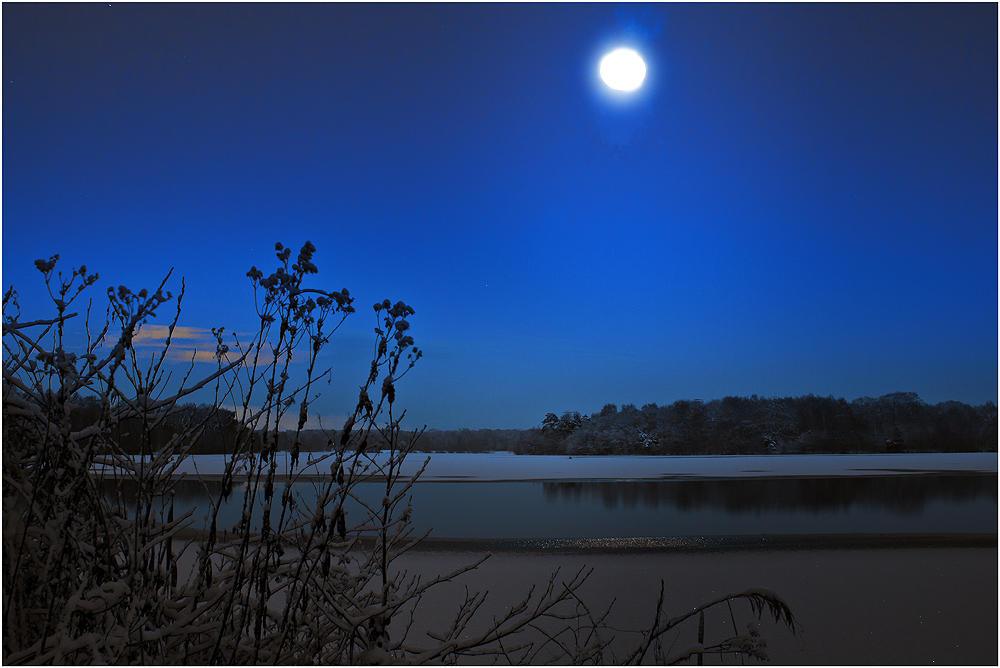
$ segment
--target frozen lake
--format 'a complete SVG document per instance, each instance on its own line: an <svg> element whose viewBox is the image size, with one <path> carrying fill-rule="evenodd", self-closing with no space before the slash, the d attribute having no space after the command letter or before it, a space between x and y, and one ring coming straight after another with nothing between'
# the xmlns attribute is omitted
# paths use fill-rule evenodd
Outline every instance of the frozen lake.
<svg viewBox="0 0 1000 668"><path fill-rule="evenodd" d="M766 622L764 628L773 663L799 665L996 664L996 612L997 454L984 454L763 456L759 457L547 457L502 454L437 454L412 490L415 529L433 528L427 550L407 552L398 565L429 576L450 571L490 551L497 551L485 564L421 600L420 622L434 628L449 624L468 587L491 592L488 603L500 611L557 568L570 570L588 563L596 569L583 594L590 605L600 607L618 601L611 621L617 628L638 629L647 625L663 578L672 614L722 593L758 586L774 589L792 606L805 632L799 637ZM217 490L222 457L199 456L184 464L190 475L177 486L177 504L200 509L206 506L206 490ZM386 489L383 482L361 482L357 491L375 506ZM728 609L707 620L706 634L715 638L728 629ZM936 537L913 546L885 539L887 534ZM302 478L293 488L305 503L313 493L314 482ZM950 535L978 536L974 548L935 538ZM410 476L425 459L419 452L408 459L403 471ZM235 505L223 511L220 529L237 521ZM687 536L677 542L629 540L629 538ZM603 552L576 549L596 542L617 547ZM775 548L756 535L791 537ZM483 539L513 539L513 549L501 548ZM858 550L848 536L872 537ZM700 543L725 549L672 549ZM357 506L349 511L349 519L361 520ZM246 483L239 483L232 498L239 499ZM690 627L678 641L694 641ZM805 540L806 536L831 539L821 543ZM662 546L654 549L631 549L650 544Z"/></svg>
<svg viewBox="0 0 1000 668"><path fill-rule="evenodd" d="M433 537L455 539L565 539L813 534L995 534L997 530L997 455L988 453L916 455L839 455L728 457L546 457L505 454L436 454L412 491L414 529L420 532L431 528ZM196 525L202 527L210 496L218 498L221 457L199 456L184 464L201 473L201 481L190 474L177 485L176 510L195 508ZM237 483L229 504L220 512L219 528L235 526L240 517L244 483ZM382 482L363 482L355 489L362 499L377 507L386 487ZM313 505L318 484L302 478L292 488L303 508ZM426 457L415 453L404 465L404 473L412 475ZM348 508L349 518L360 519L361 504Z"/></svg>
<svg viewBox="0 0 1000 668"><path fill-rule="evenodd" d="M439 482L453 480L484 481L541 480L651 480L677 478L758 477L790 476L799 477L822 476L895 475L932 472L975 472L996 474L998 469L998 453L928 453L816 455L702 456L592 456L576 457L541 455L517 455L509 453L428 453L414 452L403 463L402 474L411 477L429 456L430 462L420 481ZM224 455L193 455L183 462L178 472L220 475L223 469ZM326 453L302 453L296 473L319 475L329 472L329 461L312 467L305 461L308 456L318 457ZM279 472L288 471L288 453L278 453Z"/></svg>

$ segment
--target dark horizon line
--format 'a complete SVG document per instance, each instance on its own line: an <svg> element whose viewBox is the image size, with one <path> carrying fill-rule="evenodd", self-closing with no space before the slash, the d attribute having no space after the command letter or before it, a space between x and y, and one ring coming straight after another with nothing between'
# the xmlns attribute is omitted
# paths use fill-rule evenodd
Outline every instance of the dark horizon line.
<svg viewBox="0 0 1000 668"><path fill-rule="evenodd" d="M753 401L782 401L813 397L823 399L832 399L838 402L843 401L849 405L862 399L873 399L877 401L887 397L911 395L922 405L935 407L943 404L954 403L973 408L996 407L998 403L991 398L982 403L974 404L954 399L949 399L933 403L929 403L920 398L918 392L894 391L879 396L863 395L849 401L842 397L835 397L832 393L827 395L818 395L813 393L779 396L765 396L756 394L746 395L727 395L706 400L702 399L679 399L661 405L656 402L651 402L638 406L633 402L618 404L607 402L604 406L615 405L617 410L621 411L627 406L633 406L638 411L651 404L659 408L668 407L680 402L707 404L731 398ZM539 428L538 426L520 427L459 427L444 429L424 425L426 431L446 432L467 429L471 431L487 430L500 431L525 431ZM581 416L593 417L601 413L604 408L588 413L573 410L563 411L559 414L577 413ZM336 428L332 429L314 428L301 431L340 431ZM279 430L279 433L293 432L297 430L293 429ZM418 431L420 427L405 430L403 431Z"/></svg>

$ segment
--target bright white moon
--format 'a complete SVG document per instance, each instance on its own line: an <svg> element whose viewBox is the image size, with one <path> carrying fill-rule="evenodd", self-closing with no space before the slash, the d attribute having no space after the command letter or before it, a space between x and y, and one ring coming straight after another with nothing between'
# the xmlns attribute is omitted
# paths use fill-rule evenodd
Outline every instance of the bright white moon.
<svg viewBox="0 0 1000 668"><path fill-rule="evenodd" d="M600 75L603 81L611 88L622 91L631 91L637 89L642 83L646 74L646 67L641 57L633 49L619 48L606 55L600 62Z"/></svg>

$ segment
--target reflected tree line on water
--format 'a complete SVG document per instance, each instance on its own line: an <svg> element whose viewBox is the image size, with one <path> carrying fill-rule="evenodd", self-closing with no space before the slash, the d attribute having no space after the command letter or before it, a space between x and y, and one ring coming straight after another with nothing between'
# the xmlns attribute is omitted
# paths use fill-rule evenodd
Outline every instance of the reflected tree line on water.
<svg viewBox="0 0 1000 668"><path fill-rule="evenodd" d="M734 514L774 511L846 511L852 508L879 509L901 514L921 513L927 503L935 501L968 502L986 497L997 503L998 484L996 475L901 475L831 478L793 478L609 482L556 482L542 483L547 500L575 502L598 497L606 508L675 508L679 510L712 509Z"/></svg>
<svg viewBox="0 0 1000 668"><path fill-rule="evenodd" d="M697 512L721 512L731 516L768 516L775 513L810 513L819 518L833 514L846 516L857 512L919 517L933 504L942 504L953 512L959 507L963 523L977 518L989 528L991 516L995 523L998 492L997 476L990 474L914 474L910 475L819 478L707 479L648 481L584 481L472 483L476 485L504 486L503 495L486 495L495 502L504 495L532 495L525 487L540 485L545 503L566 505L582 509L600 506L610 511ZM222 488L222 481L187 478L176 482L169 497L153 501L157 510L167 513L172 503L181 509L205 507L209 499L217 497ZM110 502L132 507L138 491L135 481L109 481L103 489ZM421 483L447 490L443 496L438 492L431 496L440 500L435 512L445 512L465 490L462 483ZM291 491L305 504L319 493L312 482L296 482ZM370 502L381 494L380 483L359 483L358 494Z"/></svg>
<svg viewBox="0 0 1000 668"><path fill-rule="evenodd" d="M978 407L955 401L927 404L912 392L895 392L878 398L864 397L848 402L843 398L808 396L776 398L729 396L711 401L681 400L662 406L652 403L641 406L607 404L598 412L587 415L574 411L547 414L539 427L527 429L426 430L419 440L418 449L429 452L481 452L510 451L520 454L610 455L720 455L837 453L962 452L997 452L997 406L990 401ZM157 450L186 425L200 425L205 431L192 454L229 453L239 427L234 411L204 405L187 404L152 433L144 433L145 426L139 420L125 420L115 426L117 439L128 452L140 454L140 443ZM339 430L304 430L297 435L302 451L326 451L339 439ZM102 410L97 397L80 397L71 416L75 423L85 424ZM294 434L279 434L277 449L292 450ZM374 438L368 448L377 449L384 445Z"/></svg>

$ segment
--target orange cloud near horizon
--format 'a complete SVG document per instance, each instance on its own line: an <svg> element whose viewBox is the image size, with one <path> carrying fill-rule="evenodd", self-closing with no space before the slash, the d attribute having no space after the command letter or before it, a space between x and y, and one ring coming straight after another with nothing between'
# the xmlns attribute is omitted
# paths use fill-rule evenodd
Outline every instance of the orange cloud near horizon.
<svg viewBox="0 0 1000 668"><path fill-rule="evenodd" d="M216 363L216 354L217 340L210 329L186 326L176 326L171 334L168 326L160 325L144 325L132 340L133 348L158 352L164 345L169 334L172 341L165 360L172 363L188 363L193 362ZM236 351L232 350L230 356Z"/></svg>

